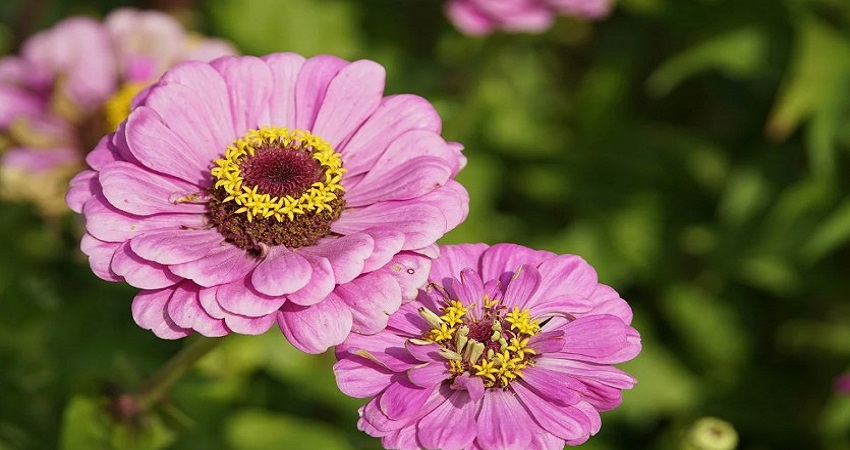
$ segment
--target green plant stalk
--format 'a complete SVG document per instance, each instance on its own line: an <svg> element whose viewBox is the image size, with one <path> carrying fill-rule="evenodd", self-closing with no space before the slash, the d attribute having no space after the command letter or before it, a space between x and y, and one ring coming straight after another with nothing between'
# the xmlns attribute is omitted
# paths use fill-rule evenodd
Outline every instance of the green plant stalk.
<svg viewBox="0 0 850 450"><path fill-rule="evenodd" d="M172 385L185 375L192 366L200 359L219 344L224 338L214 338L198 337L193 339L164 365L150 377L142 383L135 396L139 406L143 410L148 410L153 406L160 402Z"/></svg>

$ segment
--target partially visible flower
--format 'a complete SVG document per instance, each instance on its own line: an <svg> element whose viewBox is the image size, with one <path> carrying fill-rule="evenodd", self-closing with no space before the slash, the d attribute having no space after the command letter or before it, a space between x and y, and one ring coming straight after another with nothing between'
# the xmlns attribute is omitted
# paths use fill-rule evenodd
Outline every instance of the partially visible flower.
<svg viewBox="0 0 850 450"><path fill-rule="evenodd" d="M715 417L703 417L695 422L686 433L683 440L681 448L684 450L736 450L739 438L737 432L730 423Z"/></svg>
<svg viewBox="0 0 850 450"><path fill-rule="evenodd" d="M287 52L262 57L222 57L210 63L184 62L170 69L146 94L140 94L130 116L87 157L92 168L73 178L67 200L72 209L85 215L87 232L81 243L95 273L105 280L124 281L143 290L132 302L135 322L163 338L179 338L194 332L213 337L230 333L259 334L278 324L291 343L305 352L320 352L343 341L352 332L379 332L405 299L412 299L424 281L437 248L434 242L466 218L468 194L453 178L465 163L461 145L443 140L439 115L425 99L412 95L384 96L385 68L370 60L350 62L331 56L304 57Z"/></svg>
<svg viewBox="0 0 850 450"><path fill-rule="evenodd" d="M373 336L350 336L337 350L336 377L340 390L353 397L375 397L360 409L359 429L381 439L386 449L529 449L557 449L582 443L602 427L599 412L614 409L622 402L622 390L631 388L637 380L611 365L633 359L641 350L639 333L630 326L632 311L613 289L597 282L595 270L575 255L558 255L511 244L489 246L485 244L442 246L440 258L432 263L428 286L421 290L416 300L405 305L391 317L387 329Z"/></svg>
<svg viewBox="0 0 850 450"><path fill-rule="evenodd" d="M5 198L35 202L46 215L60 214L68 210L63 198L70 178L84 167L84 158L101 137L112 131L127 116L134 95L153 82L172 64L186 60L208 60L235 53L235 49L225 41L204 38L187 33L175 19L162 12L121 9L111 12L102 23L87 17L71 17L31 37L24 44L19 55L0 58L0 151L5 151L0 166L0 193Z"/></svg>
<svg viewBox="0 0 850 450"><path fill-rule="evenodd" d="M845 372L836 378L834 382L834 390L839 393L845 395L850 394L850 372Z"/></svg>
<svg viewBox="0 0 850 450"><path fill-rule="evenodd" d="M549 28L557 15L568 15L588 19L597 19L607 15L611 7L612 0L449 0L446 6L446 13L458 29L469 35L485 35L497 30L508 32L542 32Z"/></svg>

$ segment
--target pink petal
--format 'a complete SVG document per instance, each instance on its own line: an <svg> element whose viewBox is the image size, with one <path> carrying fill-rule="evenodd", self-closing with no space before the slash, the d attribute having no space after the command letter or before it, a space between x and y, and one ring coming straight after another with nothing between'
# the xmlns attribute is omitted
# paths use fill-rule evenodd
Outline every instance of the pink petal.
<svg viewBox="0 0 850 450"><path fill-rule="evenodd" d="M325 300L311 306L301 306L288 302L282 307L277 317L280 328L289 341L297 348L305 352L317 354L325 351L330 347L341 343L350 332L352 325L352 317L351 312L341 299L334 294L330 294Z"/></svg>
<svg viewBox="0 0 850 450"><path fill-rule="evenodd" d="M511 388L516 392L516 396L526 409L531 417L545 430L563 439L569 440L589 436L591 425L590 420L582 413L574 407L562 407L546 401L520 383L512 383Z"/></svg>
<svg viewBox="0 0 850 450"><path fill-rule="evenodd" d="M295 127L296 121L296 109L295 88L298 75L306 59L302 56L294 53L276 53L262 57L271 71L274 82L274 88L270 94L269 103L269 124L278 126Z"/></svg>
<svg viewBox="0 0 850 450"><path fill-rule="evenodd" d="M293 293L307 285L311 278L312 266L304 257L283 246L272 246L268 251L266 257L261 260L251 275L251 283L256 290L263 294L270 296L280 296Z"/></svg>
<svg viewBox="0 0 850 450"><path fill-rule="evenodd" d="M408 340L404 342L404 346L410 356L416 359L417 361L427 363L436 362L442 364L448 360L440 354L441 346L434 342L421 343L421 337L416 337L420 339L416 341ZM445 371L445 367L439 367L440 371ZM428 380L422 380L425 382L431 382Z"/></svg>
<svg viewBox="0 0 850 450"><path fill-rule="evenodd" d="M562 331L551 331L549 332L542 332L535 335L530 338L528 343L528 347L536 351L539 356L548 353L553 353L561 351L565 343Z"/></svg>
<svg viewBox="0 0 850 450"><path fill-rule="evenodd" d="M111 205L120 210L137 215L151 215L161 213L186 213L203 214L206 210L206 205L191 203L175 203L171 200L199 192L196 186L178 179L155 174L142 169L130 163L117 161L109 164L99 173L99 180L103 188L103 193Z"/></svg>
<svg viewBox="0 0 850 450"><path fill-rule="evenodd" d="M302 248L300 252L327 259L331 264L337 285L347 283L363 273L366 260L372 255L374 244L373 238L364 232L351 235L343 236L337 238L329 237L321 239L316 245Z"/></svg>
<svg viewBox="0 0 850 450"><path fill-rule="evenodd" d="M536 367L539 367L563 374L558 376L568 376L582 380L594 380L609 386L621 389L630 389L637 383L636 379L627 373L612 366L595 364L591 363L566 359L549 357L548 355L541 355L536 361Z"/></svg>
<svg viewBox="0 0 850 450"><path fill-rule="evenodd" d="M364 273L376 270L384 266L398 253L399 253L404 245L405 237L401 232L389 229L376 229L366 232L373 240L374 244L372 252L365 262L362 270Z"/></svg>
<svg viewBox="0 0 850 450"><path fill-rule="evenodd" d="M373 334L382 330L386 327L389 316L397 310L401 304L401 291L397 282L392 276L373 272L362 276L350 282L337 286L334 292L351 310L353 322L351 331L364 334Z"/></svg>
<svg viewBox="0 0 850 450"><path fill-rule="evenodd" d="M121 159L115 150L115 146L112 142L115 137L114 132L113 134L109 134L101 138L96 146L86 155L85 160L88 165L95 171L99 171L108 164Z"/></svg>
<svg viewBox="0 0 850 450"><path fill-rule="evenodd" d="M256 261L239 248L232 245L222 245L212 250L199 260L169 266L170 270L177 275L194 281L201 286L208 287L229 283L245 276L256 266Z"/></svg>
<svg viewBox="0 0 850 450"><path fill-rule="evenodd" d="M526 247L514 244L496 244L483 253L481 260L481 272L482 278L486 280L495 279L499 279L507 272L513 274L520 266L524 264L532 266L536 266L546 260L556 256L553 252L533 250Z"/></svg>
<svg viewBox="0 0 850 450"><path fill-rule="evenodd" d="M77 213L82 213L83 205L87 201L93 196L95 191L99 186L97 179L97 172L89 170L85 170L74 177L70 182L70 186L65 198L65 200L71 210Z"/></svg>
<svg viewBox="0 0 850 450"><path fill-rule="evenodd" d="M445 218L447 230L452 230L467 218L469 210L469 194L461 184L454 180L450 179L445 185L426 194L412 201L427 203L440 209Z"/></svg>
<svg viewBox="0 0 850 450"><path fill-rule="evenodd" d="M338 356L339 360L333 366L337 385L342 392L349 396L357 398L366 398L376 396L391 383L391 378L395 373L373 362L354 355Z"/></svg>
<svg viewBox="0 0 850 450"><path fill-rule="evenodd" d="M235 314L252 318L260 317L271 314L278 310L286 302L286 297L280 296L268 296L254 290L246 278L242 278L233 282L224 284L218 287L216 294L216 300L221 307L226 311Z"/></svg>
<svg viewBox="0 0 850 450"><path fill-rule="evenodd" d="M481 256L489 247L487 244L468 244L450 245L442 246L440 250L441 254L440 258L435 260L432 264L429 280L442 284L444 279L449 278L459 278L461 271L466 268L478 269Z"/></svg>
<svg viewBox="0 0 850 450"><path fill-rule="evenodd" d="M224 322L213 318L206 313L201 307L198 298L198 288L188 283L181 283L175 290L167 304L167 311L168 315L176 325L182 328L194 330L207 337L220 337L228 334L229 330L224 326Z"/></svg>
<svg viewBox="0 0 850 450"><path fill-rule="evenodd" d="M355 175L363 173L371 169L390 144L406 131L419 129L439 133L441 129L441 120L434 108L426 99L413 95L397 95L384 98L381 104L362 125L340 151L342 152L349 175Z"/></svg>
<svg viewBox="0 0 850 450"><path fill-rule="evenodd" d="M538 269L541 276L541 283L540 288L524 307L531 308L535 305L546 301L552 297L560 295L572 295L589 297L596 287L598 282L595 270L580 257L573 255L562 255L555 258L542 262Z"/></svg>
<svg viewBox="0 0 850 450"><path fill-rule="evenodd" d="M522 379L517 381L526 383L531 389L538 393L543 399L565 406L576 404L582 398L580 394L587 390L583 384L569 376L565 376L556 372L535 366L523 370L522 375Z"/></svg>
<svg viewBox="0 0 850 450"><path fill-rule="evenodd" d="M457 390L466 390L473 401L477 401L481 399L485 393L485 387L482 378L478 376L472 376L468 373L464 373L454 379L451 385L451 388Z"/></svg>
<svg viewBox="0 0 850 450"><path fill-rule="evenodd" d="M448 379L447 366L445 361L434 361L436 362L427 363L413 368L408 371L408 377L413 384L424 387L435 386Z"/></svg>
<svg viewBox="0 0 850 450"><path fill-rule="evenodd" d="M130 245L134 252L148 260L167 265L181 264L199 260L216 248L225 244L222 237L215 229L186 229L174 227L168 227L171 229L155 229L156 224L170 220L174 215L149 216L153 219L160 218L160 220L140 221L140 232L145 233L132 239ZM125 219L133 227L135 223ZM152 231L146 231L145 228L152 229Z"/></svg>
<svg viewBox="0 0 850 450"><path fill-rule="evenodd" d="M220 74L210 64L194 61L188 61L177 64L165 73L158 84L151 89L143 104L155 110L165 124L175 132L185 143L195 146L196 151L203 152L207 155L204 160L209 161L224 154L225 149L238 135L233 128L227 86Z"/></svg>
<svg viewBox="0 0 850 450"><path fill-rule="evenodd" d="M379 399L373 399L361 408L359 412L362 419L358 423L358 428L362 430L367 430L374 436L386 436L396 431L402 431L409 421L409 419L399 420L391 420L382 412L379 406ZM439 393L434 392L431 397L439 397ZM399 448L395 444L388 448Z"/></svg>
<svg viewBox="0 0 850 450"><path fill-rule="evenodd" d="M347 61L330 55L319 55L305 61L298 75L295 86L296 118L295 128L308 130L312 130L318 112L323 103L329 84L341 69L349 64Z"/></svg>
<svg viewBox="0 0 850 450"><path fill-rule="evenodd" d="M346 352L366 359L395 372L403 372L420 363L405 350L405 338L387 330L368 336L355 333L350 334L342 345Z"/></svg>
<svg viewBox="0 0 850 450"><path fill-rule="evenodd" d="M162 118L152 109L146 106L140 106L132 111L127 120L126 137L129 149L138 161L151 170L187 181L200 189L204 189L212 185L212 177L210 173L210 167L217 154L193 142L187 142L164 123Z"/></svg>
<svg viewBox="0 0 850 450"><path fill-rule="evenodd" d="M266 332L276 323L276 316L272 314L259 317L248 317L235 314L226 313L224 319L226 327L235 333L249 335L258 335Z"/></svg>
<svg viewBox="0 0 850 450"><path fill-rule="evenodd" d="M622 349L626 344L628 327L618 317L607 315L597 315L577 319L563 326L565 345L562 352L579 357L588 357L593 360L606 357Z"/></svg>
<svg viewBox="0 0 850 450"><path fill-rule="evenodd" d="M102 196L98 195L91 201L87 202L83 208L83 213L86 219L87 231L99 239L111 242L120 242L134 238L138 238L139 234L152 232L175 233L181 228L199 228L205 226L203 216L196 214L162 214L150 216L139 216L123 212L111 206ZM135 247L134 249L139 255L148 258L144 253L139 253ZM168 244L166 241L160 244ZM174 248L171 244L168 248Z"/></svg>
<svg viewBox="0 0 850 450"><path fill-rule="evenodd" d="M528 415L516 398L511 392L499 390L491 390L486 392L481 402L481 409L477 419L477 442L484 448L522 449L527 447L532 438Z"/></svg>
<svg viewBox="0 0 850 450"><path fill-rule="evenodd" d="M419 197L439 188L446 183L451 175L451 170L445 161L434 157L422 156L411 160L393 170L382 172L370 172L355 188L348 191L346 197L347 206L353 207L366 206L380 201L401 200L406 200Z"/></svg>
<svg viewBox="0 0 850 450"><path fill-rule="evenodd" d="M431 328L424 319L423 320L417 311L420 306L419 302L415 301L401 306L397 312L389 317L388 326L403 333L408 337L421 336L423 333Z"/></svg>
<svg viewBox="0 0 850 450"><path fill-rule="evenodd" d="M358 60L341 69L329 84L314 124L312 128L314 133L324 138L335 149L363 123L375 110L381 102L386 74L384 68L375 62L368 60Z"/></svg>
<svg viewBox="0 0 850 450"><path fill-rule="evenodd" d="M522 309L527 302L538 289L541 282L541 275L534 266L522 265L517 269L506 288L504 296L504 303L510 308L518 306Z"/></svg>
<svg viewBox="0 0 850 450"><path fill-rule="evenodd" d="M174 291L173 287L159 290L144 290L137 294L132 303L132 310L133 318L140 327L153 331L158 337L165 339L178 339L186 336L192 333L192 330L179 327L172 320L168 315L166 311L166 304Z"/></svg>
<svg viewBox="0 0 850 450"><path fill-rule="evenodd" d="M122 281L125 279L113 271L111 267L111 261L116 249L122 244L105 242L101 241L87 233L82 236L80 245L81 251L89 257L89 262L91 269L95 275L104 280L109 281Z"/></svg>
<svg viewBox="0 0 850 450"><path fill-rule="evenodd" d="M310 281L301 289L291 294L287 295L288 300L293 303L298 305L307 306L315 304L322 301L333 291L336 286L332 267L330 262L324 258L315 257L310 255L301 254L310 264Z"/></svg>
<svg viewBox="0 0 850 450"><path fill-rule="evenodd" d="M446 162L453 175L459 171L465 159L461 153L462 147L458 144L454 143L450 145L440 136L439 131L424 129L411 129L392 141L380 158L367 173L367 179L372 172L389 172L419 157L430 156Z"/></svg>
<svg viewBox="0 0 850 450"><path fill-rule="evenodd" d="M465 34L473 36L481 36L489 34L495 27L495 22L484 14L471 3L465 0L451 0L445 4L446 14L457 28Z"/></svg>
<svg viewBox="0 0 850 450"><path fill-rule="evenodd" d="M621 318L625 324L630 324L633 317L631 308L619 295L613 288L598 283L589 297L595 305L595 306L590 314L607 314L614 315Z"/></svg>
<svg viewBox="0 0 850 450"><path fill-rule="evenodd" d="M200 306L202 307L207 314L216 319L224 319L229 313L223 310L216 299L216 293L218 286L210 288L205 288L199 287L198 297Z"/></svg>
<svg viewBox="0 0 850 450"><path fill-rule="evenodd" d="M433 384L426 388L422 388L414 385L403 379L401 379L389 384L384 391L378 398L380 409L387 417L394 420L399 420L417 414L439 384Z"/></svg>
<svg viewBox="0 0 850 450"><path fill-rule="evenodd" d="M261 59L251 56L234 57L222 57L214 60L211 64L221 75L227 85L229 102L234 131L237 136L243 135L250 129L256 129L264 125L270 125L269 120L268 106L274 83L269 66Z"/></svg>
<svg viewBox="0 0 850 450"><path fill-rule="evenodd" d="M405 236L405 244L403 248L412 250L428 246L433 243L445 233L446 229L445 218L438 208L425 204L399 204L392 202L383 202L360 208L356 208L350 211L345 211L340 218L332 226L332 230L344 234L352 234L360 232L369 232L373 230L393 230L403 232Z"/></svg>
<svg viewBox="0 0 850 450"><path fill-rule="evenodd" d="M134 253L130 247L129 242L124 242L115 251L111 263L112 270L118 275L122 276L127 283L135 287L143 289L159 289L171 286L181 281L180 277L172 273L164 266L144 259Z"/></svg>
<svg viewBox="0 0 850 450"><path fill-rule="evenodd" d="M403 252L396 255L392 260L381 272L388 273L394 277L398 283L401 289L401 300L408 301L415 299L418 294L418 290L426 284L431 263L431 259L414 252Z"/></svg>
<svg viewBox="0 0 850 450"><path fill-rule="evenodd" d="M472 401L467 393L463 391L455 391L447 400L422 418L417 425L419 442L426 448L443 449L459 449L468 448L476 437L476 423L475 418L480 402Z"/></svg>
<svg viewBox="0 0 850 450"><path fill-rule="evenodd" d="M440 280L436 280L436 282L442 284L454 297L465 305L480 304L484 294L484 285L478 273L474 270L470 268L462 269L458 278L452 278Z"/></svg>
<svg viewBox="0 0 850 450"><path fill-rule="evenodd" d="M21 50L25 59L33 63L33 66L45 68L54 73L61 73L64 79L62 95L69 95L75 104L88 112L95 108L116 90L116 64L109 37L102 24L87 17L78 16L64 20L48 30L37 34L26 41Z"/></svg>

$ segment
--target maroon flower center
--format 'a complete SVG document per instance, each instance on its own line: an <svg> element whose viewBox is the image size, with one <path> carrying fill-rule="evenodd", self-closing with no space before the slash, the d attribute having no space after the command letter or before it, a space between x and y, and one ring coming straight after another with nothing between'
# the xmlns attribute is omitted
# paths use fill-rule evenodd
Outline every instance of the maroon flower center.
<svg viewBox="0 0 850 450"><path fill-rule="evenodd" d="M321 180L323 173L321 165L308 152L276 147L265 147L257 150L254 156L244 161L240 167L242 177L248 185L257 186L259 191L275 196L283 197L287 195L297 197L306 190L314 183Z"/></svg>

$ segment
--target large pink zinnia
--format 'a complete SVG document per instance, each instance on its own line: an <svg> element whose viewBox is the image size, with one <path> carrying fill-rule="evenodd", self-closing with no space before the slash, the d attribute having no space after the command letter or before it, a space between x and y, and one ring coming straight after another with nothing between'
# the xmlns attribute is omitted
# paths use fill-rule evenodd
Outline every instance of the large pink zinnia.
<svg viewBox="0 0 850 450"><path fill-rule="evenodd" d="M384 328L389 316L423 284L436 251L435 241L466 218L468 199L465 189L452 179L465 163L459 143L448 143L440 136L441 120L429 102L415 95L383 96L385 73L382 65L366 60L350 62L331 56L304 57L283 52L262 57L223 57L210 63L186 62L173 67L142 97L125 122L99 144L87 159L92 169L75 177L67 198L71 208L85 215L87 230L81 245L97 275L106 280L124 281L143 290L132 303L136 323L163 338L179 338L195 331L208 336L262 333L277 323L290 341L301 350L317 353L343 341L350 332L374 333Z"/></svg>
<svg viewBox="0 0 850 450"><path fill-rule="evenodd" d="M223 55L235 54L234 47L223 41L188 34L175 19L161 12L120 9L112 12L101 22L82 16L69 18L29 38L22 47L20 55L0 58L0 151L8 146L0 164L0 192L5 197L35 202L48 216L68 211L63 199L69 178L84 168L84 158L102 136L113 130L128 114L132 96L144 87L152 83L172 64L186 60L210 60Z"/></svg>
<svg viewBox="0 0 850 450"><path fill-rule="evenodd" d="M611 365L633 359L641 349L639 333L629 325L633 316L629 306L612 288L598 283L595 271L581 257L536 251L512 244L442 246L440 258L432 263L428 286L390 318L387 329L372 336L350 336L337 350L336 377L342 392L355 397L375 397L360 409L359 429L381 439L385 447L395 449L489 450L510 449L555 449L584 442L601 428L600 411L612 410L622 402L622 390L631 388L637 381Z"/></svg>
<svg viewBox="0 0 850 450"><path fill-rule="evenodd" d="M446 13L458 29L469 35L485 35L497 30L509 32L542 32L550 27L557 15L567 15L590 19L601 18L609 12L612 0L449 0L446 6Z"/></svg>

